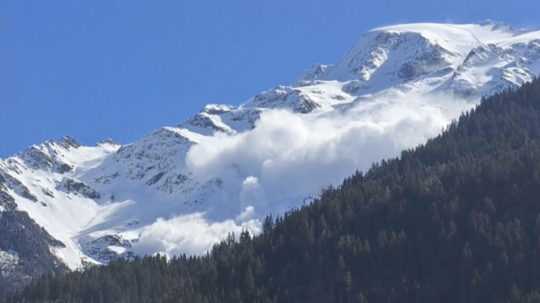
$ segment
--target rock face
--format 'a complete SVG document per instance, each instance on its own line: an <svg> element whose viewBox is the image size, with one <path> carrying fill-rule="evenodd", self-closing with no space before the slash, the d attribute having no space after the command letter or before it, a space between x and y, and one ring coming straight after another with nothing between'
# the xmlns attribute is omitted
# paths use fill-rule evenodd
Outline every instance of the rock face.
<svg viewBox="0 0 540 303"><path fill-rule="evenodd" d="M340 62L334 65L317 65L307 72L297 84L279 86L258 94L240 106L210 104L191 118L173 127L163 127L131 144L119 145L107 139L96 146L82 146L69 137L33 146L19 154L0 161L0 287L9 288L27 283L31 278L47 272L78 268L84 265L106 263L118 257L130 257L138 253L154 253L170 246L194 246L197 250L185 250L196 253L208 248L192 244L200 237L209 245L228 233L256 226L259 219L269 213L279 214L316 196L320 188L305 190L293 195L274 187L269 195L259 184L272 176L257 173L257 169L248 170L242 164L258 154L240 152L231 145L243 141L258 129L264 116L273 112L265 122L278 124L286 128L300 118L325 127L329 116L338 115L347 116L340 127L353 130L374 122L353 119L358 111L372 111L401 96L440 94L452 96L473 104L483 96L523 84L540 74L540 32L521 32L500 25L406 24L375 29L365 34ZM213 163L207 170L217 167L226 173L217 176L199 168L195 146L216 144L233 164ZM324 173L342 169L344 178L357 168L323 163ZM262 140L271 150L272 140L287 136L278 130ZM291 171L292 176L277 175L273 178L288 180L292 185L301 183ZM290 161L309 160L315 154L306 150ZM385 130L382 123L366 137L357 141L370 139ZM275 153L286 157L295 151L286 146ZM359 158L382 147L376 146L357 152ZM399 126L404 129L418 117L412 116ZM271 160L262 162L260 170L276 165ZM306 127L304 135L317 131L324 132L324 127L313 129ZM460 114L460 110L450 108L449 120ZM383 113L398 116L406 107ZM304 137L291 137L289 145L299 147L295 143ZM330 148L325 153L344 152ZM176 224L174 229L167 229L170 222ZM219 138L233 138L227 142ZM248 144L246 150L254 148Z"/></svg>
<svg viewBox="0 0 540 303"><path fill-rule="evenodd" d="M86 198L91 199L98 200L102 197L99 193L87 185L81 182L74 180L70 178L65 178L57 185L56 190L63 191L69 194L79 195ZM48 191L54 196L52 192Z"/></svg>
<svg viewBox="0 0 540 303"><path fill-rule="evenodd" d="M102 261L103 262L109 262L120 258L129 259L133 257L133 254L129 250L132 246L130 241L124 239L118 235L106 235L82 244L84 248L84 251Z"/></svg>
<svg viewBox="0 0 540 303"><path fill-rule="evenodd" d="M34 278L48 273L61 272L67 270L67 267L54 255L53 250L56 248L63 248L64 244L56 240L27 215L29 213L13 210L5 210L0 215L0 261L0 293L6 293L23 286Z"/></svg>
<svg viewBox="0 0 540 303"><path fill-rule="evenodd" d="M64 247L63 243L55 239L27 215L28 213L17 210L17 205L14 198L8 192L8 185L20 190L21 184L5 177L0 174L0 293L8 293L23 286L33 278L47 273L64 271L68 268L56 257L52 251L56 248ZM36 199L26 188L24 191L19 190L15 191L23 196L22 197L35 203Z"/></svg>

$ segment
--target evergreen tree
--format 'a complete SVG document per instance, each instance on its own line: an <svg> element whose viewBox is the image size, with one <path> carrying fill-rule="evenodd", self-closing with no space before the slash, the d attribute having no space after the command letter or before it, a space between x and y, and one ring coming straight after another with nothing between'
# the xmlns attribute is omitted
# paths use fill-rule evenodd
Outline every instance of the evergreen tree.
<svg viewBox="0 0 540 303"><path fill-rule="evenodd" d="M138 258L132 261L118 260L108 265L60 275L48 275L34 281L23 291L9 298L1 297L6 302L180 302L222 303L351 302L440 302L444 303L487 302L540 302L540 124L540 81L535 81L515 91L506 91L484 100L478 108L462 116L438 137L415 149L404 151L400 157L376 164L364 174L359 172L348 178L339 187L326 189L316 202L275 219L269 217L263 222L263 234L253 237L245 231L237 238L232 234L205 256L196 257L180 256L167 260L162 256Z"/></svg>

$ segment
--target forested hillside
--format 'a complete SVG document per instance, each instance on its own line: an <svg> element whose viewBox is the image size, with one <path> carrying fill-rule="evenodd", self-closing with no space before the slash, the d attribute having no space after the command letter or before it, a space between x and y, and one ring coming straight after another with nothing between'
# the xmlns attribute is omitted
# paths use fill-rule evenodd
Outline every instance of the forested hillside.
<svg viewBox="0 0 540 303"><path fill-rule="evenodd" d="M265 221L263 234L252 238L246 233L217 245L209 255L202 257L179 257L168 261L162 257L149 257L131 261L116 261L107 266L39 279L17 296L6 302L188 302L243 303L299 302L540 302L540 81L536 81L516 91L508 91L487 99L474 111L464 115L441 135L415 150L403 152L400 158L380 163L364 174L359 172L346 180L337 188L329 189L313 204L291 212L282 217Z"/></svg>

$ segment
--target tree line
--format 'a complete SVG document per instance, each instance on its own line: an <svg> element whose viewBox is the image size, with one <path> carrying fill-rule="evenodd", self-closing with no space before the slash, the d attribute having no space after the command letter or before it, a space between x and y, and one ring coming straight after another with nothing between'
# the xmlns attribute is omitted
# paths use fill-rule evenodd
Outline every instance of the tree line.
<svg viewBox="0 0 540 303"><path fill-rule="evenodd" d="M339 303L420 302L511 302L540 302L540 81L535 81L515 90L509 90L483 100L479 107L463 115L439 136L416 148L402 152L401 157L377 163L365 173L357 172L335 188L328 188L312 204L293 210L278 218L267 217L264 222L262 234L254 237L245 231L237 239L232 235L217 245L205 257L180 256L167 260L163 255L115 261L108 265L64 274L52 274L36 280L21 292L9 298L4 302L149 302L238 303L333 302Z"/></svg>

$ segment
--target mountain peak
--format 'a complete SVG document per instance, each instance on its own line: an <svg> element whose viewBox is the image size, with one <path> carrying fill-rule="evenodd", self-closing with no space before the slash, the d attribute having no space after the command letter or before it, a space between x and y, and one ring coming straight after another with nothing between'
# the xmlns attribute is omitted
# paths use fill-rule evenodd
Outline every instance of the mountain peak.
<svg viewBox="0 0 540 303"><path fill-rule="evenodd" d="M477 24L416 23L392 25L375 28L364 34L356 45L336 64L331 66L323 65L316 66L308 72L304 80L311 81L360 81L355 84L357 94L371 94L397 88L417 90L421 89L476 97L490 95L508 86L517 86L531 80L540 72L537 47L540 36L540 32L517 30L507 25L490 21Z"/></svg>
<svg viewBox="0 0 540 303"><path fill-rule="evenodd" d="M121 146L107 140L94 147L82 146L70 137L49 141L31 148L7 161L0 161L0 174L6 168L0 188L55 238L66 244L60 259L76 267L85 258L106 262L117 252L151 253L202 252L228 233L248 228L257 229L260 218L268 213L283 213L309 197L315 197L322 187L334 184L357 169L363 169L403 148L410 148L435 135L453 119L479 102L480 98L529 81L540 73L540 32L519 32L497 24L451 24L415 23L380 27L365 33L357 44L336 65L315 65L300 82L292 85L281 85L259 93L240 106L210 104L187 120L173 127L163 127L130 144ZM192 225L204 235L185 233Z"/></svg>

